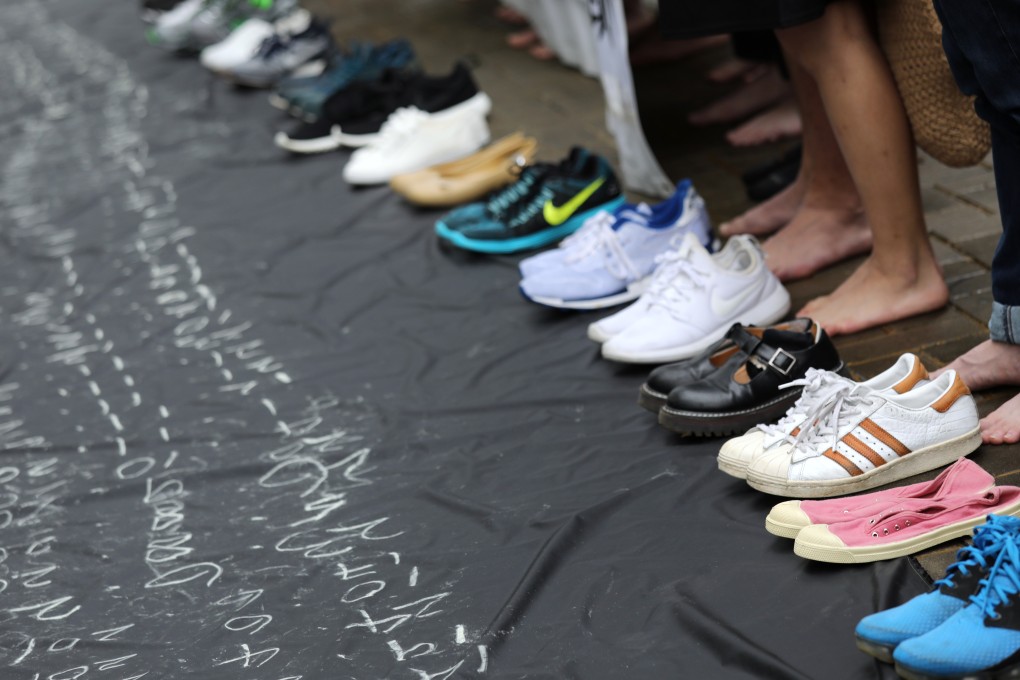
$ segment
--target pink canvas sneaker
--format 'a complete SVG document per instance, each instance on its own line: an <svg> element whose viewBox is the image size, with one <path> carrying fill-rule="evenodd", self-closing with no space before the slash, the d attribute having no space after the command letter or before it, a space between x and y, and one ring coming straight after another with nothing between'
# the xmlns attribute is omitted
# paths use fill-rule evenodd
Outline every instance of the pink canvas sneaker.
<svg viewBox="0 0 1020 680"><path fill-rule="evenodd" d="M798 533L794 546L795 554L813 560L836 563L862 563L895 558L915 553L937 544L967 535L990 514L1020 516L1020 487L1002 486L969 496L955 496L935 501L911 500L883 509L872 516L826 525L815 524L804 528Z"/></svg>
<svg viewBox="0 0 1020 680"><path fill-rule="evenodd" d="M965 458L961 458L931 481L855 496L824 500L797 500L785 501L774 506L766 519L766 530L773 535L788 538L795 538L802 528L812 524L832 524L862 517L869 517L883 508L897 504L906 499L923 499L936 500L951 496L967 496L983 492L995 485L995 478L977 464Z"/></svg>

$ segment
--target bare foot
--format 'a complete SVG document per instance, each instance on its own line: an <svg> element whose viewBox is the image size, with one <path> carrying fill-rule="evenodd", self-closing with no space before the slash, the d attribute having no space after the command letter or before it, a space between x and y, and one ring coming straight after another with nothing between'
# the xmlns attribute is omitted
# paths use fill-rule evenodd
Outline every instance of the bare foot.
<svg viewBox="0 0 1020 680"><path fill-rule="evenodd" d="M950 369L955 369L967 385L973 390L980 390L1007 385L1020 385L1020 346L986 340L973 348L943 368L932 373L933 378Z"/></svg>
<svg viewBox="0 0 1020 680"><path fill-rule="evenodd" d="M798 316L806 316L815 320L832 336L850 334L870 328L942 308L949 301L949 293L937 264L932 258L921 261L917 272L910 272L903 268L890 272L881 270L873 257L869 257L849 278L830 295L815 299L798 312Z"/></svg>
<svg viewBox="0 0 1020 680"><path fill-rule="evenodd" d="M806 183L799 175L795 182L774 196L728 222L721 224L719 228L720 234L727 237L740 234L765 235L771 234L789 223L794 218L804 198Z"/></svg>
<svg viewBox="0 0 1020 680"><path fill-rule="evenodd" d="M736 121L776 103L789 95L791 86L781 78L777 68L770 68L767 73L743 85L733 92L705 107L689 114L688 121L695 125L706 125Z"/></svg>
<svg viewBox="0 0 1020 680"><path fill-rule="evenodd" d="M534 45L540 41L538 34L530 28L509 34L506 39L508 45L513 48L518 49L527 49Z"/></svg>
<svg viewBox="0 0 1020 680"><path fill-rule="evenodd" d="M776 141L781 139L800 136L802 132L802 123L799 111L792 97L789 97L751 119L735 129L726 134L726 138L732 145L740 147L753 146Z"/></svg>
<svg viewBox="0 0 1020 680"><path fill-rule="evenodd" d="M756 69L765 68L760 64L738 58L733 58L709 70L707 77L709 80L717 83L725 83L746 76Z"/></svg>
<svg viewBox="0 0 1020 680"><path fill-rule="evenodd" d="M981 420L982 437L985 444L997 445L1002 444L1012 444L1020 442L1020 394L1011 399L987 416Z"/></svg>
<svg viewBox="0 0 1020 680"><path fill-rule="evenodd" d="M496 18L503 22L513 26L527 26L529 22L525 16L516 10L505 5L501 5L496 8L495 13Z"/></svg>
<svg viewBox="0 0 1020 680"><path fill-rule="evenodd" d="M542 43L540 43L533 46L529 49L529 54L536 59L543 61L549 61L557 58L557 55L555 51Z"/></svg>
<svg viewBox="0 0 1020 680"><path fill-rule="evenodd" d="M656 31L646 29L642 32L632 33L632 42L630 52L630 60L632 65L638 66L675 61L696 53L725 43L729 40L728 36L712 36L679 40L666 40Z"/></svg>
<svg viewBox="0 0 1020 680"><path fill-rule="evenodd" d="M838 208L814 207L805 202L790 223L766 242L763 247L770 268L780 280L787 281L803 278L845 259L868 252L872 243L871 231L862 210L855 208Z"/></svg>

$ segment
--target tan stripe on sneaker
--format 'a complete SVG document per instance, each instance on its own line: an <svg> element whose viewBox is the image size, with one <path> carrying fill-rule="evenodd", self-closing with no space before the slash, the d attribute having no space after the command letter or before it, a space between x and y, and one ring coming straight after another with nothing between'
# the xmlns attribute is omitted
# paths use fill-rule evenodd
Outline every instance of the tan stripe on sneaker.
<svg viewBox="0 0 1020 680"><path fill-rule="evenodd" d="M910 453L910 449L892 435L869 419L865 419L859 426L895 452L898 456L903 456Z"/></svg>
<svg viewBox="0 0 1020 680"><path fill-rule="evenodd" d="M874 450L852 434L849 433L841 439L845 444L863 456L876 467L884 465L887 461Z"/></svg>
<svg viewBox="0 0 1020 680"><path fill-rule="evenodd" d="M799 426L794 428L791 432L791 436L795 437L800 434L801 430Z"/></svg>
<svg viewBox="0 0 1020 680"><path fill-rule="evenodd" d="M970 394L970 390L958 374L955 379L952 385L937 401L932 404L932 408L941 413L947 412L956 402L960 398Z"/></svg>
<svg viewBox="0 0 1020 680"><path fill-rule="evenodd" d="M929 374L919 358L915 357L914 367L911 372L893 387L896 392L900 394L906 393L915 387L917 383L924 379L928 379Z"/></svg>
<svg viewBox="0 0 1020 680"><path fill-rule="evenodd" d="M851 461L843 455L828 448L822 455L835 462L845 469L851 476L860 476L864 472Z"/></svg>

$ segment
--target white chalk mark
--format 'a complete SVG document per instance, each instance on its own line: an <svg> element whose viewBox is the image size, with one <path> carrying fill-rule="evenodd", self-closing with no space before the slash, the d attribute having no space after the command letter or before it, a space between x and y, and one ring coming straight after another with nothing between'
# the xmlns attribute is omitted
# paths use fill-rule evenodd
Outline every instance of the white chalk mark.
<svg viewBox="0 0 1020 680"><path fill-rule="evenodd" d="M118 451L119 456L126 456L127 450L126 441L121 437L116 437L115 441L117 445Z"/></svg>
<svg viewBox="0 0 1020 680"><path fill-rule="evenodd" d="M141 405L142 401L140 394L137 392L131 392L132 405L136 407Z"/></svg>
<svg viewBox="0 0 1020 680"><path fill-rule="evenodd" d="M221 373L225 379L229 382L233 382L233 373L228 369L224 368L221 369Z"/></svg>
<svg viewBox="0 0 1020 680"><path fill-rule="evenodd" d="M67 392L69 391L64 388L58 388L57 393L62 397L67 397L69 393Z"/></svg>
<svg viewBox="0 0 1020 680"><path fill-rule="evenodd" d="M418 579L418 570L417 565L411 569L409 580L409 586L414 587L417 585Z"/></svg>
<svg viewBox="0 0 1020 680"><path fill-rule="evenodd" d="M169 418L169 412L166 406L164 405L160 405L159 408L159 412L162 418L166 419Z"/></svg>
<svg viewBox="0 0 1020 680"><path fill-rule="evenodd" d="M223 364L223 358L221 354L213 349L210 353L217 367L221 367Z"/></svg>
<svg viewBox="0 0 1020 680"><path fill-rule="evenodd" d="M273 402L268 399L264 398L260 401L270 413L271 415L276 416L277 414L277 410Z"/></svg>
<svg viewBox="0 0 1020 680"><path fill-rule="evenodd" d="M91 375L91 371L88 367L88 366L83 365L79 365L79 370L82 374L82 375L86 377L90 377Z"/></svg>
<svg viewBox="0 0 1020 680"><path fill-rule="evenodd" d="M279 382L286 384L290 384L292 381L291 377L287 373L279 371L274 374L275 379Z"/></svg>
<svg viewBox="0 0 1020 680"><path fill-rule="evenodd" d="M35 646L35 638L31 638L27 646L25 651L15 660L11 664L12 666L16 666L26 658L33 650Z"/></svg>
<svg viewBox="0 0 1020 680"><path fill-rule="evenodd" d="M392 552L388 553L394 560L395 565L399 565L400 563L400 554L395 552Z"/></svg>
<svg viewBox="0 0 1020 680"><path fill-rule="evenodd" d="M113 426L118 432L122 432L124 429L122 424L119 418L116 414L112 414L108 416L110 421Z"/></svg>
<svg viewBox="0 0 1020 680"><path fill-rule="evenodd" d="M124 363L121 357L114 355L111 359L113 363L116 370L119 371L124 371Z"/></svg>
<svg viewBox="0 0 1020 680"><path fill-rule="evenodd" d="M169 435L166 427L159 427L159 433L162 440L169 443Z"/></svg>
<svg viewBox="0 0 1020 680"><path fill-rule="evenodd" d="M179 451L174 450L170 452L170 454L166 462L163 467L167 470L173 463L179 455Z"/></svg>
<svg viewBox="0 0 1020 680"><path fill-rule="evenodd" d="M108 402L104 399L100 398L98 401L103 416L105 416L109 414L111 410Z"/></svg>
<svg viewBox="0 0 1020 680"><path fill-rule="evenodd" d="M103 341L105 335L102 329L101 328L98 328L94 329L94 335L97 341Z"/></svg>
<svg viewBox="0 0 1020 680"><path fill-rule="evenodd" d="M455 640L457 644L465 644L466 640L465 627L462 625L456 625Z"/></svg>
<svg viewBox="0 0 1020 680"><path fill-rule="evenodd" d="M480 657L480 665L476 672L483 673L487 671L488 662L487 647L484 645L477 645Z"/></svg>
<svg viewBox="0 0 1020 680"><path fill-rule="evenodd" d="M95 381L90 380L88 383L88 386L93 395L98 397L102 393L98 385Z"/></svg>
<svg viewBox="0 0 1020 680"><path fill-rule="evenodd" d="M133 387L135 383L134 378L130 375L125 375L124 378L124 383L129 387Z"/></svg>

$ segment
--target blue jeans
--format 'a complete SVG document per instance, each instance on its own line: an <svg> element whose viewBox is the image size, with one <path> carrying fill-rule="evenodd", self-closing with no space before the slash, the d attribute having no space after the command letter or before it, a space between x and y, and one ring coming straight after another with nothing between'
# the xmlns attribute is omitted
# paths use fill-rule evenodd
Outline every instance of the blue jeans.
<svg viewBox="0 0 1020 680"><path fill-rule="evenodd" d="M957 83L964 93L976 96L975 111L991 125L995 174L1003 231L993 261L992 272L993 294L993 313L989 324L992 340L1020 345L1020 55L1020 0L933 0L943 26L943 45Z"/></svg>

